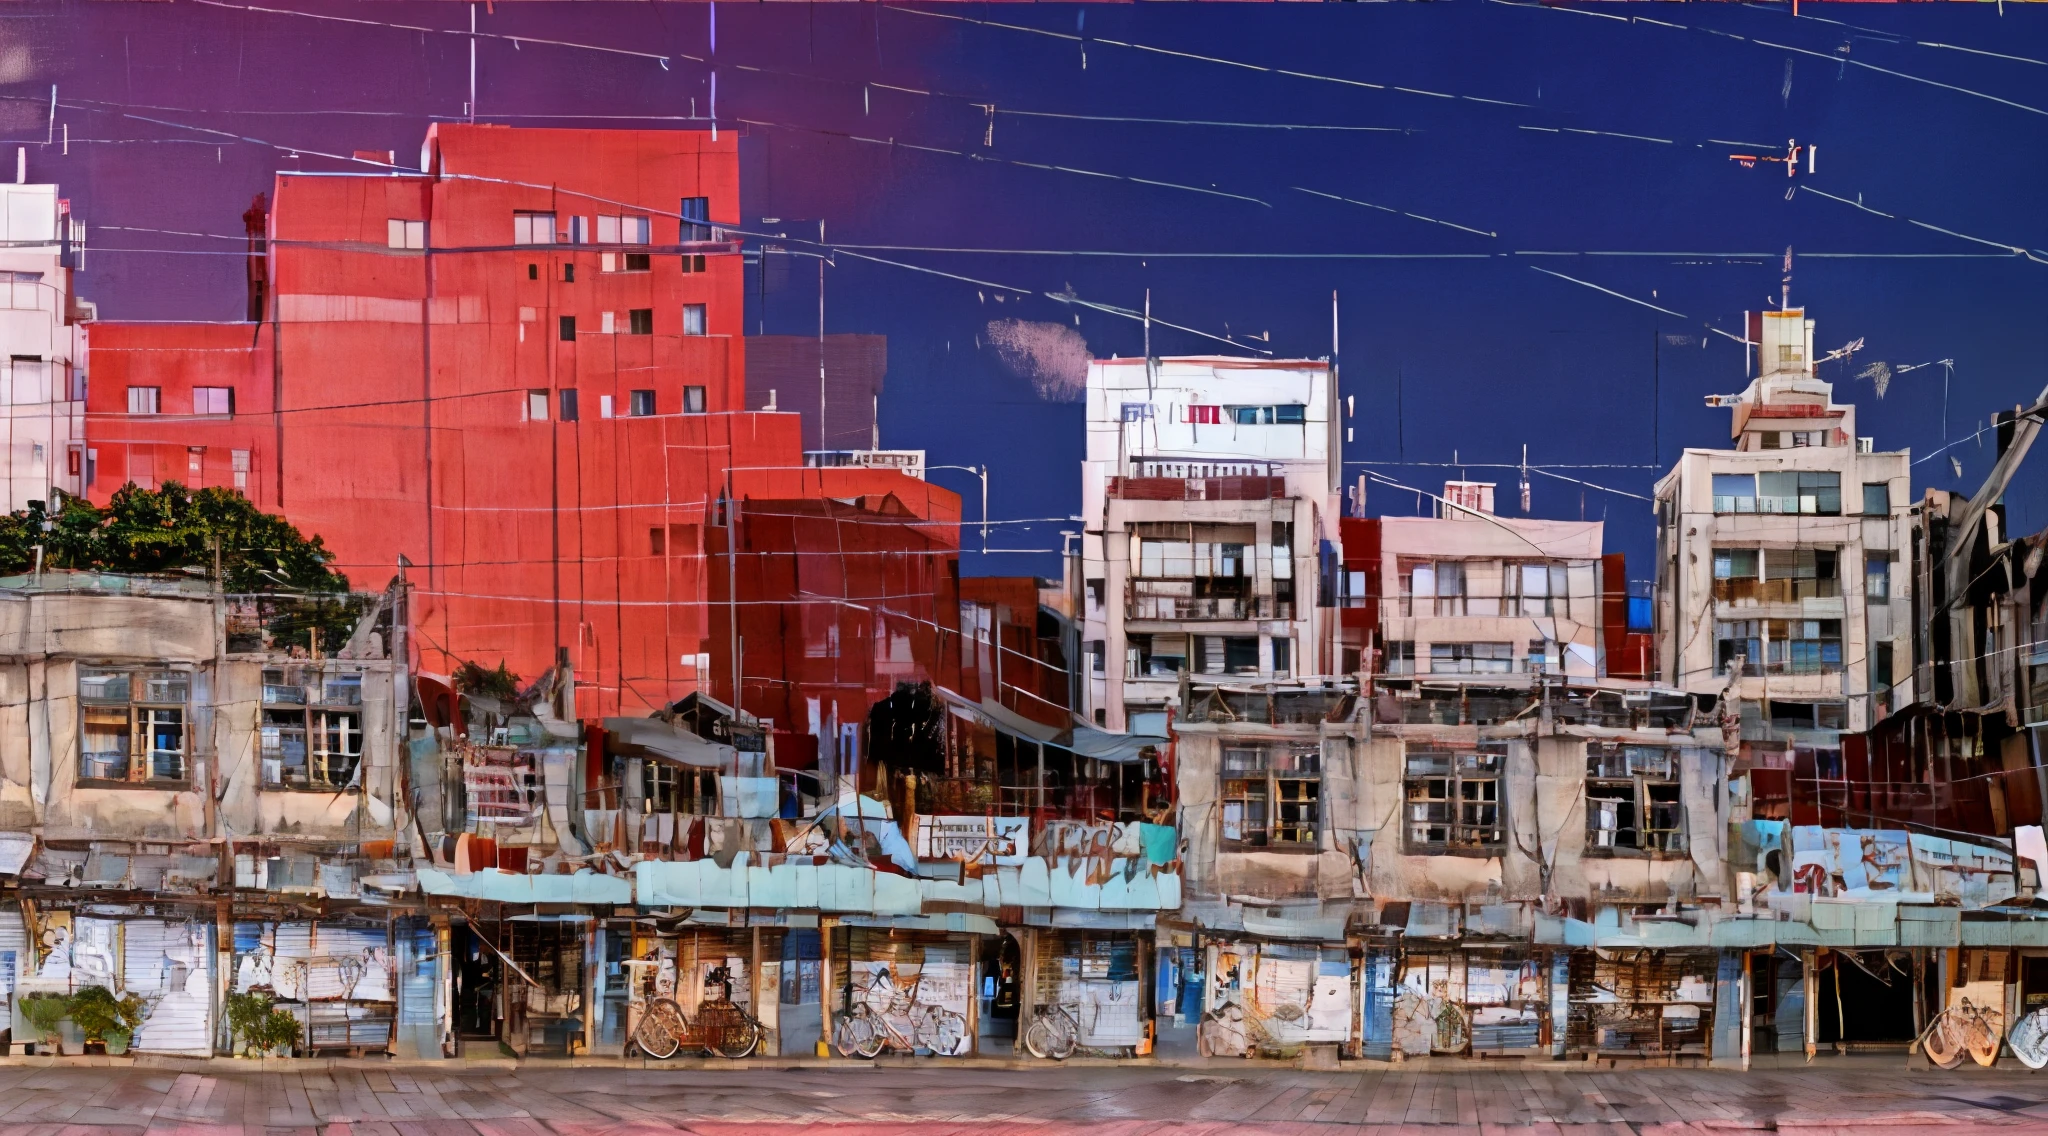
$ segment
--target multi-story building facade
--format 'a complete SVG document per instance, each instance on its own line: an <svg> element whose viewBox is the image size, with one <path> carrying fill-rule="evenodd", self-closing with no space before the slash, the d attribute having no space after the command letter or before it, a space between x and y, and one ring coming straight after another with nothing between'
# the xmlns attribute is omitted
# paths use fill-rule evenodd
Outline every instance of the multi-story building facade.
<svg viewBox="0 0 2048 1136"><path fill-rule="evenodd" d="M343 573L373 588L409 562L425 672L447 675L467 659L533 676L566 659L577 671L582 714L646 713L705 687L705 517L724 498L852 497L893 492L935 522L957 517L957 498L888 469L857 465L805 470L796 414L747 412L739 244L721 229L739 219L737 138L704 131L562 130L442 123L428 130L418 170L282 174L251 222L259 238L251 276L254 323L106 323L92 342L100 369L90 390L94 501L130 482L232 487L326 541Z"/></svg>
<svg viewBox="0 0 2048 1136"><path fill-rule="evenodd" d="M1446 500L1463 490L1471 505L1442 507L1436 517L1355 518L1345 521L1344 611L1352 611L1354 599L1377 616L1372 629L1377 652L1360 658L1382 674L1448 676L1559 675L1587 680L1604 674L1607 619L1602 523L1498 517L1491 510L1489 486L1448 485ZM1353 633L1345 637L1362 648L1367 637Z"/></svg>
<svg viewBox="0 0 2048 1136"><path fill-rule="evenodd" d="M1335 397L1330 366L1322 361L1194 357L1095 361L1087 385L1087 449L1083 468L1082 633L1087 659L1084 712L1108 730L1164 734L1167 708L1182 674L1280 677L1331 672L1335 625L1319 585L1337 539Z"/></svg>
<svg viewBox="0 0 2048 1136"><path fill-rule="evenodd" d="M82 258L83 229L55 184L0 184L0 351L6 355L5 381L0 384L0 404L6 407L5 437L0 439L6 511L21 510L32 500L50 501L56 493L79 494L84 488L92 460L84 442L85 337L93 306L74 296L74 276Z"/></svg>
<svg viewBox="0 0 2048 1136"><path fill-rule="evenodd" d="M1798 307L1751 314L1754 376L1742 394L1709 400L1732 413L1730 449L1689 449L1655 487L1658 528L1657 630L1661 681L1702 696L1727 690L1800 743L1867 728L1884 713L1889 690L1911 701L1909 619L1912 582L1902 567L1911 491L1907 451L1877 452L1871 439L1857 436L1854 405L1833 402L1833 385L1816 375L1812 323ZM1764 740L1753 728L1744 741Z"/></svg>

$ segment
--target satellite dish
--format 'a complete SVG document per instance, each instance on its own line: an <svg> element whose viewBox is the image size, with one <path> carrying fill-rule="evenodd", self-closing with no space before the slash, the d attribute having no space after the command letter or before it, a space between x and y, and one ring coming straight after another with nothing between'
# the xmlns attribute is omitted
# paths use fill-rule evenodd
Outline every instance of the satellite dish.
<svg viewBox="0 0 2048 1136"><path fill-rule="evenodd" d="M2022 1016L2012 1029L2008 1041L2015 1056L2030 1069L2038 1070L2048 1065L2048 1008L2042 1008Z"/></svg>

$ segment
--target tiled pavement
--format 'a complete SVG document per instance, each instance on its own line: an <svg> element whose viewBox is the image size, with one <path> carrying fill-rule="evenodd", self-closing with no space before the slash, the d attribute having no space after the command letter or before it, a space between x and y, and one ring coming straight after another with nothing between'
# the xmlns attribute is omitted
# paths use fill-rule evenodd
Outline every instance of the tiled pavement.
<svg viewBox="0 0 2048 1136"><path fill-rule="evenodd" d="M55 1065L0 1065L0 1136L754 1136L790 1136L828 1124L830 1136L1016 1136L1070 1132L1098 1136L1342 1136L1404 1133L1458 1136L1528 1131L1586 1136L1792 1131L1811 1135L2048 1132L2048 1078L2017 1070L1911 1071L1897 1060L1737 1073L1671 1068L1566 1071L1539 1067L1315 1072L1273 1068L1054 1067L1023 1070L955 1067L642 1070L532 1065L517 1070L425 1067L272 1070L221 1061L194 1063L192 1068Z"/></svg>

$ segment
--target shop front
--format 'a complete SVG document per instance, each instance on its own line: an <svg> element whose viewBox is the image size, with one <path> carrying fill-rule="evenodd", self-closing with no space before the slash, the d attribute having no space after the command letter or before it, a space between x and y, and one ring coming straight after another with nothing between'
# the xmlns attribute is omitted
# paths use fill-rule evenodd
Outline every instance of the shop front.
<svg viewBox="0 0 2048 1136"><path fill-rule="evenodd" d="M932 927L950 922L945 916L918 919L919 926L904 926L910 920L848 919L831 936L831 967L837 986L833 1009L833 1048L842 1056L863 1057L892 1052L948 1057L975 1054L980 1008L976 987L984 935Z"/></svg>
<svg viewBox="0 0 2048 1136"><path fill-rule="evenodd" d="M1091 930L1056 928L1031 928L1026 983L1031 995L1025 1014L1022 1042L1034 1056L1063 1056L1082 1051L1108 1056L1139 1056L1151 1053L1153 1040L1150 974L1154 932L1150 928L1121 930Z"/></svg>
<svg viewBox="0 0 2048 1136"><path fill-rule="evenodd" d="M1573 951L1570 957L1566 1051L1574 1056L1705 1057L1711 1056L1718 955L1712 950L1592 948Z"/></svg>
<svg viewBox="0 0 2048 1136"><path fill-rule="evenodd" d="M233 925L233 993L267 996L275 1007L297 1016L301 1030L298 1048L301 1055L386 1053L392 1050L397 1024L398 997L394 961L393 925L388 921L346 920L238 922Z"/></svg>
<svg viewBox="0 0 2048 1136"><path fill-rule="evenodd" d="M1200 1053L1209 1056L1291 1056L1310 1044L1349 1045L1356 1012L1352 959L1345 945L1240 940L1210 943L1206 950L1207 1000L1199 1033Z"/></svg>

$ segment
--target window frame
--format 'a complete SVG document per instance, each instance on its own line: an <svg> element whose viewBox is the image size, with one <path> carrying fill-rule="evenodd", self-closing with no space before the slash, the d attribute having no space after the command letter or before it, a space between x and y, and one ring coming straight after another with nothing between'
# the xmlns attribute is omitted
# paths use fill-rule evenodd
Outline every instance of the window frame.
<svg viewBox="0 0 2048 1136"><path fill-rule="evenodd" d="M1499 857L1507 851L1508 815L1504 790L1507 756L1505 743L1484 743L1473 749L1430 748L1408 749L1403 754L1402 840L1405 852L1412 855L1462 855ZM1491 785L1490 796L1467 794L1467 786ZM1418 761L1443 761L1442 768L1417 772ZM1433 782L1441 782L1443 793L1416 794L1418 787L1428 790ZM1491 831L1492 839L1463 839L1464 833ZM1441 817L1418 815L1417 809L1442 808ZM1425 833L1442 829L1445 839L1432 839ZM1491 808L1491 822L1469 819L1482 815Z"/></svg>
<svg viewBox="0 0 2048 1136"><path fill-rule="evenodd" d="M192 690L195 674L191 670L161 666L79 666L77 675L78 735L75 783L84 788L126 788L183 791L190 789L193 766L193 739ZM120 754L121 777L88 777L89 754ZM123 725L119 750L87 750L88 737L104 737L118 714ZM119 680L120 697L90 697L87 693L88 679ZM183 700L149 697L157 683L177 682ZM160 748L153 743L164 727L176 729L177 748ZM158 776L163 755L175 759L175 776ZM98 731L91 730L95 710L103 718Z"/></svg>
<svg viewBox="0 0 2048 1136"><path fill-rule="evenodd" d="M161 387L153 385L132 385L127 387L127 414L134 416L157 416L161 414ZM146 408L138 410L138 401L146 404Z"/></svg>
<svg viewBox="0 0 2048 1136"><path fill-rule="evenodd" d="M1584 855L1597 858L1624 857L1655 859L1684 859L1690 855L1688 826L1683 796L1683 775L1678 752L1672 748L1589 742L1586 751ZM1615 810L1616 825L1611 829L1597 823L1602 813L1594 808L1595 801L1608 801L1627 808L1628 825L1624 825L1621 807ZM1602 832L1614 833L1611 844L1596 843ZM1662 762L1663 772L1654 772L1654 762ZM1668 819L1669 824L1651 824L1654 819ZM1629 843L1622 842L1622 833L1629 833Z"/></svg>
<svg viewBox="0 0 2048 1136"><path fill-rule="evenodd" d="M261 791L304 792L332 794L354 791L367 747L362 698L363 672L329 671L276 667L263 670L262 706L258 721L259 783ZM291 761L284 743L288 735L298 738L297 761ZM267 735L276 730L277 744Z"/></svg>
<svg viewBox="0 0 2048 1136"><path fill-rule="evenodd" d="M628 417L646 417L657 416L656 392L651 389L629 390Z"/></svg>
<svg viewBox="0 0 2048 1136"><path fill-rule="evenodd" d="M1323 784L1320 743L1225 745L1219 757L1217 827L1219 852L1285 852L1314 854L1322 851ZM1234 823L1239 835L1228 836ZM1258 819L1252 817L1254 804L1258 806Z"/></svg>
<svg viewBox="0 0 2048 1136"><path fill-rule="evenodd" d="M554 245L558 242L557 232L559 228L557 215L551 211L514 210L514 231L512 243L516 246L535 246ZM545 238L541 239L541 219L545 219Z"/></svg>
<svg viewBox="0 0 2048 1136"><path fill-rule="evenodd" d="M708 306L702 303L682 305L682 336L695 337L708 335Z"/></svg>
<svg viewBox="0 0 2048 1136"><path fill-rule="evenodd" d="M683 413L688 414L703 414L708 413L707 388L700 385L683 387Z"/></svg>
<svg viewBox="0 0 2048 1136"><path fill-rule="evenodd" d="M235 414L234 403L234 388L230 386L194 386L192 390L194 415L220 417L231 417ZM214 408L211 404L217 399L223 408Z"/></svg>

